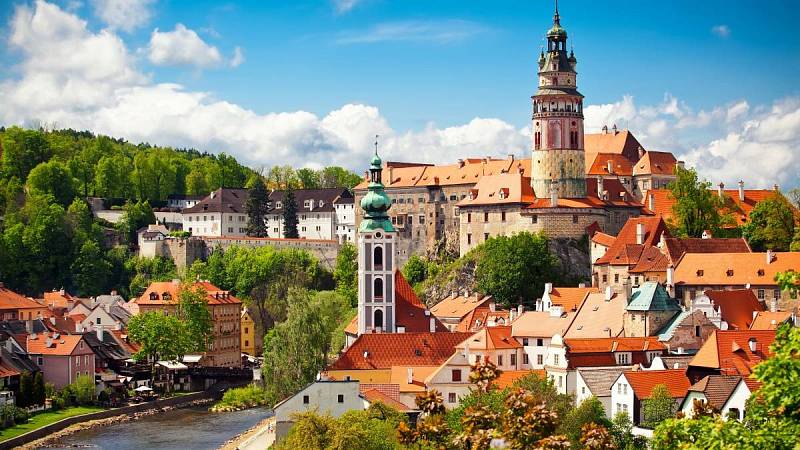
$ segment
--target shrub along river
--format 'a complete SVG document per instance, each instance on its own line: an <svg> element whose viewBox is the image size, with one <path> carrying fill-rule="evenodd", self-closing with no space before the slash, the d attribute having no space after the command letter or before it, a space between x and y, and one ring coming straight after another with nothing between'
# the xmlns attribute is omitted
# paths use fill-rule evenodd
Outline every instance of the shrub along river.
<svg viewBox="0 0 800 450"><path fill-rule="evenodd" d="M65 437L59 443L47 447L60 449L89 448L116 450L215 450L228 440L254 426L270 414L266 408L257 408L234 412L212 413L205 406L173 410L131 421L80 431Z"/></svg>

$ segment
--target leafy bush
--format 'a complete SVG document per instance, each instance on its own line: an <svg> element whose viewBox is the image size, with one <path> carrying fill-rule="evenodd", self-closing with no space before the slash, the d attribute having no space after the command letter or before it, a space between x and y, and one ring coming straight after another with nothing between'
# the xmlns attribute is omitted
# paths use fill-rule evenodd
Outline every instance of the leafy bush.
<svg viewBox="0 0 800 450"><path fill-rule="evenodd" d="M215 412L223 412L240 410L259 406L263 406L268 404L267 392L261 387L254 384L248 386L230 389L225 392L222 399L210 409Z"/></svg>

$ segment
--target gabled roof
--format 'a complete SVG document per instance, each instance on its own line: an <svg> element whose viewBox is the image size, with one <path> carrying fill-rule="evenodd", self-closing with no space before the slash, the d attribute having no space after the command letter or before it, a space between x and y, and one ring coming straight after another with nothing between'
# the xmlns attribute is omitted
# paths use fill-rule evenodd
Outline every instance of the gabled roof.
<svg viewBox="0 0 800 450"><path fill-rule="evenodd" d="M40 355L67 356L72 354L78 345L83 339L83 335L61 335L56 338L54 334L41 334L43 335L28 336L27 341L27 352L32 355ZM47 345L48 340L50 340L51 346Z"/></svg>
<svg viewBox="0 0 800 450"><path fill-rule="evenodd" d="M0 284L0 310L37 309L45 308L45 306L29 298L23 296Z"/></svg>
<svg viewBox="0 0 800 450"><path fill-rule="evenodd" d="M755 330L774 330L783 323L791 322L792 316L791 312L785 311L770 312L768 311L758 311L749 328Z"/></svg>
<svg viewBox="0 0 800 450"><path fill-rule="evenodd" d="M663 220L658 217L652 217L642 216L642 217L629 218L618 234L614 242L605 254L597 260L595 264L599 265L603 264L624 265L635 265L638 261L645 247L650 246L657 246L662 234L669 236L669 232ZM638 244L637 239L637 227L640 223L644 225L644 234L642 244Z"/></svg>
<svg viewBox="0 0 800 450"><path fill-rule="evenodd" d="M624 376L631 386L636 396L639 400L644 400L650 398L653 388L660 384L666 385L670 393L673 398L681 398L685 397L690 386L690 382L686 375L685 370L681 369L668 369L666 370L645 370L624 372Z"/></svg>
<svg viewBox="0 0 800 450"><path fill-rule="evenodd" d="M715 330L691 361L689 366L716 369L723 375L740 375L746 378L751 374L753 367L771 355L770 346L775 338L775 330L761 330ZM751 338L755 347L755 352L751 351L750 346ZM748 386L751 386L750 381L755 381L747 379Z"/></svg>
<svg viewBox="0 0 800 450"><path fill-rule="evenodd" d="M569 338L591 338L620 336L623 331L623 319L627 301L620 295L614 293L610 300L605 300L605 293L600 292L589 294L577 312L564 337Z"/></svg>
<svg viewBox="0 0 800 450"><path fill-rule="evenodd" d="M665 345L658 341L657 337L651 336L646 337L628 337L606 338L594 338L564 339L564 343L568 348L569 354L588 353L613 352L638 352L664 350L666 349Z"/></svg>
<svg viewBox="0 0 800 450"><path fill-rule="evenodd" d="M686 253L750 253L751 249L744 238L710 238L706 239L698 238L675 238L669 237L664 239L664 245L662 249L666 254L670 262L674 264Z"/></svg>
<svg viewBox="0 0 800 450"><path fill-rule="evenodd" d="M703 393L709 404L718 410L722 410L723 407L735 390L739 383L743 381L741 376L731 375L709 375L704 377L688 389L689 391Z"/></svg>
<svg viewBox="0 0 800 450"><path fill-rule="evenodd" d="M726 206L726 211L731 213L736 222L736 226L740 226L746 223L750 213L757 203L776 195L776 191L767 189L744 189L744 201L740 200L739 196L738 189L731 189L729 190L723 190ZM673 215L672 208L675 203L670 191L666 189L655 189L653 190L648 190L643 197L643 203L649 207L650 203L650 195L652 195L653 203L652 212L666 220L673 219Z"/></svg>
<svg viewBox="0 0 800 450"><path fill-rule="evenodd" d="M553 305L558 305L563 307L564 311L576 311L590 293L596 293L600 291L595 287L552 287L549 297Z"/></svg>
<svg viewBox="0 0 800 450"><path fill-rule="evenodd" d="M249 196L249 189L219 188L204 198L194 205L181 211L182 214L213 213L245 213L245 204Z"/></svg>
<svg viewBox="0 0 800 450"><path fill-rule="evenodd" d="M626 130L615 132L584 134L584 146L586 154L586 161L590 162L595 160L594 155L598 153L611 153L623 155L630 161L637 161L639 158L639 150L642 146L636 139L630 131Z"/></svg>
<svg viewBox="0 0 800 450"><path fill-rule="evenodd" d="M639 287L633 289L631 299L628 303L626 310L631 311L682 311L676 299L670 297L665 288L659 283L650 281L644 283Z"/></svg>
<svg viewBox="0 0 800 450"><path fill-rule="evenodd" d="M391 397L380 390L373 388L365 390L361 390L361 396L371 404L373 403L380 402L400 412L406 412L412 410L409 407L395 398Z"/></svg>
<svg viewBox="0 0 800 450"><path fill-rule="evenodd" d="M628 270L629 273L665 272L667 270L669 263L668 257L657 247L649 246L628 246L627 249L636 249L641 248L642 250L635 265Z"/></svg>
<svg viewBox="0 0 800 450"><path fill-rule="evenodd" d="M507 310L496 310L492 311L491 307L487 305L482 305L464 316L455 328L455 331L470 332L474 332L491 323L498 325L507 325L510 321L510 312Z"/></svg>
<svg viewBox="0 0 800 450"><path fill-rule="evenodd" d="M535 369L532 370L503 371L493 383L498 389L504 389L510 387L519 379L528 375L535 374L544 380L546 377L546 371L542 369Z"/></svg>
<svg viewBox="0 0 800 450"><path fill-rule="evenodd" d="M633 166L633 176L646 175L674 175L677 160L673 154L668 152L648 151Z"/></svg>
<svg viewBox="0 0 800 450"><path fill-rule="evenodd" d="M54 290L55 291L45 292L43 295L45 305L51 308L69 308L71 304L78 300L78 299L62 289L63 290L58 291Z"/></svg>
<svg viewBox="0 0 800 450"><path fill-rule="evenodd" d="M457 345L455 349L463 349L468 346L472 350L490 350L507 349L522 348L522 345L515 339L511 336L511 326L493 326L489 327L485 327L472 335L467 339Z"/></svg>
<svg viewBox="0 0 800 450"><path fill-rule="evenodd" d="M753 312L766 310L762 304L761 304L751 289L740 289L736 290L707 290L703 293L714 302L715 309L719 311L722 319L728 323L730 329L736 329L745 330L749 328L753 321Z"/></svg>
<svg viewBox="0 0 800 450"><path fill-rule="evenodd" d="M174 281L152 282L141 296L133 301L136 305L177 305L179 301L179 296L181 285L180 280L172 280ZM222 290L207 281L192 282L192 288L200 288L206 291L206 299L209 305L232 304L241 304L242 302L228 291Z"/></svg>
<svg viewBox="0 0 800 450"><path fill-rule="evenodd" d="M615 241L616 237L598 231L592 236L591 241L598 244L606 247L610 247Z"/></svg>
<svg viewBox="0 0 800 450"><path fill-rule="evenodd" d="M461 295L452 295L442 300L431 308L431 313L438 318L462 318L469 313L487 302L491 301L492 296L485 296L477 294L467 296Z"/></svg>
<svg viewBox="0 0 800 450"><path fill-rule="evenodd" d="M430 320L434 319L436 331L447 332L447 327L437 318L431 314L426 315L427 307L422 303L413 290L411 286L404 277L399 269L396 269L394 275L395 302L396 306L395 315L396 326L404 326L406 332L421 332L430 331Z"/></svg>
<svg viewBox="0 0 800 450"><path fill-rule="evenodd" d="M479 178L476 184L470 191L470 195L462 200L458 203L458 207L485 205L516 204L527 204L531 203L536 199L530 183L530 178L524 176L518 173L505 173L501 174L483 176Z"/></svg>
<svg viewBox="0 0 800 450"><path fill-rule="evenodd" d="M775 285L774 277L779 272L800 269L800 252L773 252L771 262L767 263L766 253L717 253L713 254L697 253L686 253L675 266L674 279L677 284L708 286L747 285L755 286L762 285Z"/></svg>
<svg viewBox="0 0 800 450"><path fill-rule="evenodd" d="M364 334L358 337L355 341L334 363L329 366L327 370L348 370L389 369L393 366L439 366L456 351L455 346L472 335L472 333L450 332L408 332L406 333L386 333Z"/></svg>
<svg viewBox="0 0 800 450"><path fill-rule="evenodd" d="M512 336L521 338L528 337L533 337L550 338L556 334L563 335L569 327L576 314L575 312L566 312L559 316L553 316L547 311L528 311L520 315L512 324Z"/></svg>
<svg viewBox="0 0 800 450"><path fill-rule="evenodd" d="M597 397L607 397L611 395L611 389L614 383L622 373L630 370L633 366L617 366L615 367L604 367L578 368L577 371L593 395Z"/></svg>
<svg viewBox="0 0 800 450"><path fill-rule="evenodd" d="M631 176L633 173L633 162L621 154L609 153L595 153L593 161L586 160L587 168L586 172L587 176ZM612 172L608 171L609 162L611 165Z"/></svg>

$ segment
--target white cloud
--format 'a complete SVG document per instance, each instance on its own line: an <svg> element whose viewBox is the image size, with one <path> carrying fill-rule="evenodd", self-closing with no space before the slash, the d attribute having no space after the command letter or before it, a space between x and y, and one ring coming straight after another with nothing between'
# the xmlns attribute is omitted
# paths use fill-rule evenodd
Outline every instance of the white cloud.
<svg viewBox="0 0 800 450"><path fill-rule="evenodd" d="M92 4L94 8L95 15L112 28L129 32L148 23L152 15L151 7L155 0L92 0Z"/></svg>
<svg viewBox="0 0 800 450"><path fill-rule="evenodd" d="M474 22L462 20L416 20L414 21L405 21L381 23L365 29L344 31L335 38L336 44L366 44L382 42L431 42L441 44L445 44L464 40L485 31L484 27Z"/></svg>
<svg viewBox="0 0 800 450"><path fill-rule="evenodd" d="M333 0L334 7L338 13L342 14L350 11L362 1L360 0Z"/></svg>
<svg viewBox="0 0 800 450"><path fill-rule="evenodd" d="M231 67L235 68L244 63L245 59L243 52L241 48L237 46L234 50L234 54L229 63Z"/></svg>
<svg viewBox="0 0 800 450"><path fill-rule="evenodd" d="M726 25L722 24L723 25L717 25L712 27L711 30L712 33L722 38L726 38L730 36L731 32L730 28Z"/></svg>
<svg viewBox="0 0 800 450"><path fill-rule="evenodd" d="M83 20L41 0L34 7L18 6L9 26L9 45L22 55L17 78L0 81L0 124L39 123L90 130L127 139L215 152L227 151L251 166L282 164L301 166L341 165L360 172L372 153L374 134L381 134L381 155L388 160L451 163L460 158L480 156L528 155L531 133L526 123L522 129L498 119L476 117L465 124L443 127L431 122L421 130L396 131L375 106L351 103L322 115L301 111L260 114L232 103L215 99L210 93L191 91L177 84L153 82L139 70L122 40L111 30L92 32ZM743 178L749 186L768 187L777 182L787 187L797 186L800 174L800 98L786 99L767 107L753 107L743 100L697 112L678 99L666 94L662 103L638 106L631 95L609 104L586 106L586 132L597 132L605 125L631 129L647 149L672 151L710 180L731 183Z"/></svg>
<svg viewBox="0 0 800 450"><path fill-rule="evenodd" d="M217 66L222 63L222 56L217 48L208 44L201 39L196 32L179 23L173 31L162 32L156 29L152 32L148 50L148 58L154 64L164 66L191 66L199 68L207 68Z"/></svg>

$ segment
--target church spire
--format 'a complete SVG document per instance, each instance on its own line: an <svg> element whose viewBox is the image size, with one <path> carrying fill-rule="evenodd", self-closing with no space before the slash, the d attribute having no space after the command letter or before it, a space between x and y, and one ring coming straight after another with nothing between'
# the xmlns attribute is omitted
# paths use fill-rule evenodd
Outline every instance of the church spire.
<svg viewBox="0 0 800 450"><path fill-rule="evenodd" d="M558 0L555 0L555 11L553 19L554 25L559 25L560 27L560 18L558 10Z"/></svg>
<svg viewBox="0 0 800 450"><path fill-rule="evenodd" d="M370 180L367 193L362 199L360 205L365 212L365 216L360 225L359 231L369 231L377 229L382 229L387 232L392 232L394 229L387 213L391 205L391 201L385 192L382 180L382 161L378 154L378 135L376 135L375 148L375 153L371 160L369 172L370 172Z"/></svg>

